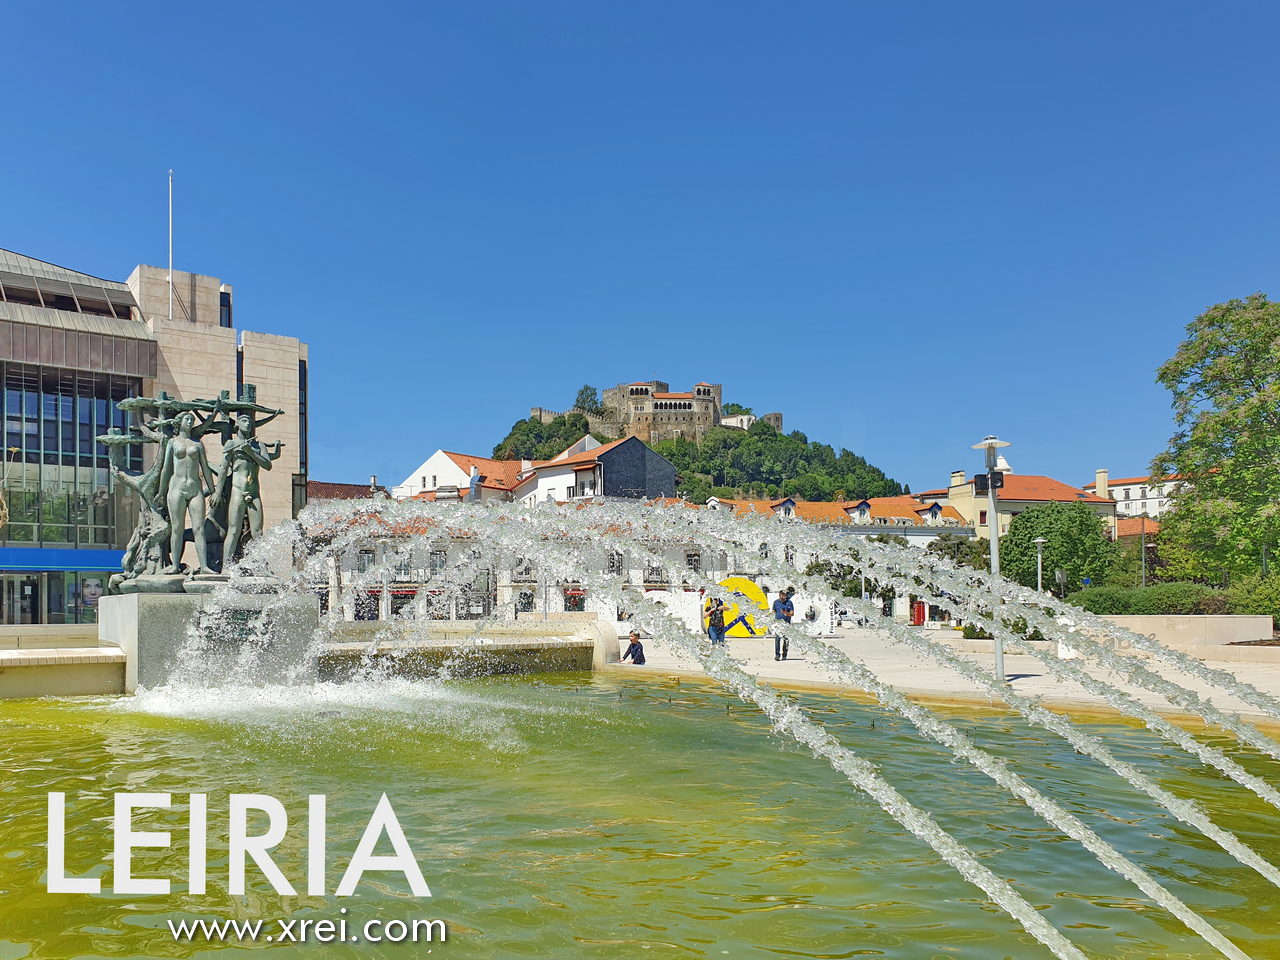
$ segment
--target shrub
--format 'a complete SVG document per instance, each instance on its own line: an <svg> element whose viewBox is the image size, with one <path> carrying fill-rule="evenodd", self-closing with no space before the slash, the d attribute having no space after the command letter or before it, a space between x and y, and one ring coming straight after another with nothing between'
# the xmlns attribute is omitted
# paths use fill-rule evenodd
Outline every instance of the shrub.
<svg viewBox="0 0 1280 960"><path fill-rule="evenodd" d="M1226 592L1227 607L1232 614L1261 615L1270 615L1273 619L1273 627L1280 618L1280 576L1273 575L1265 578L1260 575L1254 575L1236 580Z"/></svg>
<svg viewBox="0 0 1280 960"><path fill-rule="evenodd" d="M963 637L968 640L977 639L993 639L992 634L975 624L971 623L965 623L963 630Z"/></svg>
<svg viewBox="0 0 1280 960"><path fill-rule="evenodd" d="M1130 595L1137 591L1127 588L1102 586L1085 588L1070 596L1069 601L1092 613L1099 615L1127 615L1132 613L1133 602Z"/></svg>
<svg viewBox="0 0 1280 960"><path fill-rule="evenodd" d="M1203 615L1227 612L1230 604L1226 595L1216 589L1197 583L1172 582L1156 584L1143 588L1101 587L1087 588L1071 596L1070 601L1095 614L1112 616L1123 615L1155 616L1160 615Z"/></svg>

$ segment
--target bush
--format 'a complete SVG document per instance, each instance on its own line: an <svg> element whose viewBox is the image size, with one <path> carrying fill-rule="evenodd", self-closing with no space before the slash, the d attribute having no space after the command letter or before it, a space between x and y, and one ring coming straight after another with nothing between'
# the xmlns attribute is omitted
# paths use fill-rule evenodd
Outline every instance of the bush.
<svg viewBox="0 0 1280 960"><path fill-rule="evenodd" d="M1260 575L1255 575L1236 580L1226 592L1227 607L1232 614L1259 615L1270 615L1273 619L1273 629L1280 616L1280 576L1273 575L1265 578Z"/></svg>
<svg viewBox="0 0 1280 960"><path fill-rule="evenodd" d="M1092 613L1099 615L1128 615L1132 613L1132 600L1130 595L1138 591L1128 588L1102 586L1085 588L1068 597L1070 602Z"/></svg>
<svg viewBox="0 0 1280 960"><path fill-rule="evenodd" d="M1231 605L1228 597L1220 591L1202 584L1173 582L1157 584L1142 588L1103 587L1087 588L1071 596L1071 602L1095 614L1110 616L1207 615L1227 612Z"/></svg>
<svg viewBox="0 0 1280 960"><path fill-rule="evenodd" d="M968 640L979 639L993 639L992 634L977 625L970 623L966 623L963 628L963 637Z"/></svg>

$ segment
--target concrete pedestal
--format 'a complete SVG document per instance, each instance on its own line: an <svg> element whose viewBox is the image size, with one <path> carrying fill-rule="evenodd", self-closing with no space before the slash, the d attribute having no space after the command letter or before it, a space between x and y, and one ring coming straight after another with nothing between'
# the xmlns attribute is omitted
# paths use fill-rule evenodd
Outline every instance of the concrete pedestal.
<svg viewBox="0 0 1280 960"><path fill-rule="evenodd" d="M314 679L316 665L311 643L319 621L318 597L302 596L238 595L215 605L207 595L135 593L102 597L99 603L99 642L118 646L126 653L125 692L132 694L140 687L161 686L173 676L189 638L189 627L194 623L200 634L199 652L190 655L227 661L226 677L233 677L232 666L240 660L244 643L260 643L264 635L267 655L257 659L253 682L262 683Z"/></svg>

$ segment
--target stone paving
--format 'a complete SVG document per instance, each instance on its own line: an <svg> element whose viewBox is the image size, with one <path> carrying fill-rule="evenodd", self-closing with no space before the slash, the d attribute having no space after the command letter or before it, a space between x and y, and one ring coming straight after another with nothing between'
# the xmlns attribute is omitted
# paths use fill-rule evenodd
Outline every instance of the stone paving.
<svg viewBox="0 0 1280 960"><path fill-rule="evenodd" d="M872 629L844 627L825 640L864 664L888 684L916 698L930 701L996 705L986 690L961 675L924 658L906 646L891 642L886 634ZM749 673L783 686L813 686L852 690L821 665L806 660L795 650L787 661L774 661L772 639L729 639L730 654L745 661ZM1058 681L1037 659L1024 655L1005 655L1005 667L1012 689L1020 695L1043 698L1047 705L1058 704L1078 709L1111 712L1106 701L1072 683ZM687 654L670 651L657 641L645 640L646 666L610 665L607 669L641 671L653 675L703 674L699 665ZM1143 657L1142 663L1224 708L1256 720L1263 718L1257 709L1202 682ZM1228 671L1270 695L1280 698L1280 662L1257 663L1206 661L1206 665ZM1075 660L1094 674L1124 689L1139 700L1163 713L1175 715L1185 713L1161 696L1133 686L1089 661ZM995 660L991 653L956 652L991 671ZM619 647L625 649L625 637Z"/></svg>

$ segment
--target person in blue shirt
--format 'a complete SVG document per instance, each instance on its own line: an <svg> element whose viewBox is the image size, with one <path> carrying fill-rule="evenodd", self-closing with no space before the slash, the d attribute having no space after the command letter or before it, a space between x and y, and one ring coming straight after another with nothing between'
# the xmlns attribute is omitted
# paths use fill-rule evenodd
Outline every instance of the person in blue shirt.
<svg viewBox="0 0 1280 960"><path fill-rule="evenodd" d="M794 606L791 599L794 592L794 588L786 588L779 594L772 607L776 622L783 622L789 625L794 614ZM789 647L789 641L775 631L775 660L779 661L787 659Z"/></svg>
<svg viewBox="0 0 1280 960"><path fill-rule="evenodd" d="M629 638L630 642L620 661L625 663L629 658L633 665L644 665L646 661L643 646L640 640L640 636L638 632L632 631Z"/></svg>

